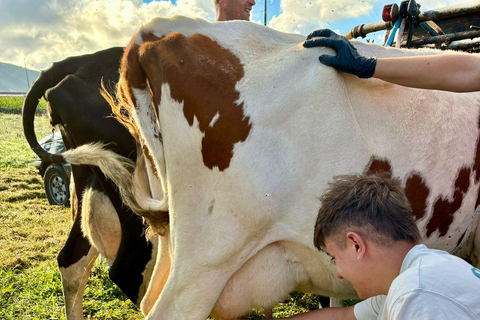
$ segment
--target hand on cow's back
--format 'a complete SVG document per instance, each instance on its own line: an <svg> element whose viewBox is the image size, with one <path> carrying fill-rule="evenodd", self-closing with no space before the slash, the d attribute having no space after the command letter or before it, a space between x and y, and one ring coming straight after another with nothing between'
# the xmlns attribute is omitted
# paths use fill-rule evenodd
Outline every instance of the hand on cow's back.
<svg viewBox="0 0 480 320"><path fill-rule="evenodd" d="M326 65L334 68L340 71L352 74L357 76L360 78L371 78L375 72L376 64L376 58L365 57L359 54L357 50L348 39L335 33L329 29L319 29L308 35L306 40L303 45L307 48L317 47L321 46L331 48L336 51L337 55L336 56L328 55L319 55L319 61Z"/></svg>

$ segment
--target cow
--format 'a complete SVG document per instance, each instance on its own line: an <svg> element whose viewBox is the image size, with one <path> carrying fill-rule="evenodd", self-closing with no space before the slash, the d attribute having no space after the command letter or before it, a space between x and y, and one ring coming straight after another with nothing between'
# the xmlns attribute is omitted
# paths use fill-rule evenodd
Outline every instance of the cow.
<svg viewBox="0 0 480 320"><path fill-rule="evenodd" d="M157 238L147 241L142 220L123 204L115 186L97 170L96 174L89 166L72 166L72 210L74 222L67 240L57 259L62 279L67 319L83 319L82 300L85 287L93 264L99 253L106 257L110 265L109 275L131 301L139 305L147 288L156 258ZM34 131L34 114L40 98L44 96L48 103L51 126L59 126L66 148L70 149L87 143L98 142L108 143L112 150L134 161L137 157L135 140L122 125L111 116L111 108L100 94L101 81L111 86L118 81L118 70L124 47L115 47L87 55L72 57L56 63L50 68L42 72L27 94L23 108L23 119L25 135L36 153L45 158L45 153L38 144Z"/></svg>
<svg viewBox="0 0 480 320"><path fill-rule="evenodd" d="M340 298L355 297L355 291L349 283L336 277L335 267L325 252L317 251L313 245L313 230L320 203L318 198L333 176L354 172L376 173L383 172L402 180L425 245L444 250L470 260L477 268L480 263L479 203L480 169L480 93L459 94L406 88L374 79L364 80L338 72L317 62L319 54L334 52L327 48L305 49L302 45L304 36L283 33L252 23L238 21L211 24L204 20L176 17L171 19L156 19L139 30L125 50L117 94L113 107L150 156L152 171L138 167L131 175L131 162L96 143L60 154L55 161L98 165L105 174L116 182L124 200L137 214L145 215L156 231L168 232L171 260L168 276L159 282L147 319L183 319L204 320L209 314L226 319L237 317L254 306L273 306L294 289ZM371 44L355 43L361 55L380 57L443 54L437 51L391 49ZM161 188L148 194L146 185L152 179L159 179ZM156 265L152 283L161 269Z"/></svg>

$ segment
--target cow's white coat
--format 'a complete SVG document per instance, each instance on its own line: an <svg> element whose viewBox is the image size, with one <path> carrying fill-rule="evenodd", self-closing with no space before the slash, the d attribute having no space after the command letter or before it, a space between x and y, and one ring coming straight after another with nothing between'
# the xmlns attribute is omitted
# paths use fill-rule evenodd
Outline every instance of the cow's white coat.
<svg viewBox="0 0 480 320"><path fill-rule="evenodd" d="M202 133L199 129L197 119L190 127L183 113L183 102L171 99L169 84L163 84L160 104L156 106L160 121L152 120L148 90L133 90L139 106L134 115L142 140L151 151L161 178L163 195L156 195L160 202L166 201L170 212L170 242L172 263L166 284L147 319L182 319L203 320L213 309L225 318L237 316L254 306L267 306L279 301L293 287L335 297L354 296L353 288L345 281L337 279L334 266L326 255L313 248L313 227L320 204L318 198L334 175L364 171L372 156L389 159L394 174L405 182L412 173L420 172L430 190L426 215L418 221L422 236L431 217L433 203L440 197L452 199L455 180L461 167L473 166L478 135L480 93L464 94L409 89L375 80L362 80L338 72L317 62L318 54L332 52L324 48L308 49L302 48L303 36L281 33L249 22L230 22L210 24L205 21L178 17L171 20L157 19L143 28L160 37L176 30L187 36L200 33L214 40L237 56L243 64L245 75L236 85L245 115L249 117L252 128L246 141L235 144L233 157L227 170L209 169L204 165L201 152ZM425 242L428 246L452 252L464 231L469 234L454 253L478 261L479 256L478 213L474 207L479 188L471 174L468 192L446 235L441 238L437 230ZM381 57L439 53L432 51L406 51L355 43L362 55ZM155 135L155 130L161 130L163 145ZM135 43L142 44L140 32Z"/></svg>

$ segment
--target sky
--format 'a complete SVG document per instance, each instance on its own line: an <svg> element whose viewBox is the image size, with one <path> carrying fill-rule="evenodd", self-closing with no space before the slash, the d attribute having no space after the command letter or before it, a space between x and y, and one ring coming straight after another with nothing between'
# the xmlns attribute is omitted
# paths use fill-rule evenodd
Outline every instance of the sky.
<svg viewBox="0 0 480 320"><path fill-rule="evenodd" d="M37 70L49 68L53 62L62 60L70 56L85 54L115 46L125 46L139 27L156 17L171 17L177 15L202 18L213 22L215 18L213 0L0 0L0 62L9 63ZM257 4L253 9L251 19L254 23L264 24L264 8L267 1L267 26L278 30L306 35L315 29L327 27L343 34L359 24L367 24L381 21L382 6L391 2L387 0L255 0ZM449 5L471 2L471 0L417 0L422 6L421 11L439 8ZM377 43L383 43L383 33L377 33L367 37Z"/></svg>

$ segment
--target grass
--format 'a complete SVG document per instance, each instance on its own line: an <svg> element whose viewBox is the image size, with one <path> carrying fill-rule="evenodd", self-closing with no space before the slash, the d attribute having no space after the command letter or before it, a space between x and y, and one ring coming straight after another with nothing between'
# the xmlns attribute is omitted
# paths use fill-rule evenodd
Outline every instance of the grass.
<svg viewBox="0 0 480 320"><path fill-rule="evenodd" d="M22 107L24 99L23 97L0 97L0 112L5 113L9 113L20 114L21 112ZM47 102L42 98L39 103L38 107L37 108L37 113L44 114L46 111Z"/></svg>
<svg viewBox="0 0 480 320"><path fill-rule="evenodd" d="M72 223L70 210L63 207L49 205L44 191L42 179L33 165L35 157L24 137L19 111L24 98L0 98L0 106L5 106L12 101L16 103L10 111L0 113L0 185L0 319L64 319L64 302L60 277L55 258L66 241ZM142 319L141 314L119 289L108 278L107 266L103 263L96 263L85 292L84 305L84 317L92 319ZM40 138L52 132L47 117L42 116L35 119L37 137Z"/></svg>
<svg viewBox="0 0 480 320"><path fill-rule="evenodd" d="M56 257L66 240L72 223L70 210L63 207L49 205L44 192L43 181L33 165L35 157L24 137L20 116L17 111L5 112L0 111L0 186L0 320L17 319L64 319L64 302L60 277L56 262ZM84 308L84 316L88 319L129 319L134 320L143 319L142 315L118 288L110 281L106 264L97 262L93 270L87 285L83 302ZM318 308L318 297L311 294L294 293L291 297L274 309L274 318L282 318ZM37 137L42 138L51 132L47 116L40 116L35 119ZM11 110L20 110L24 98L15 98L15 104ZM253 311L249 318L256 319L264 318L260 311ZM6 105L6 98L0 98L0 107Z"/></svg>
<svg viewBox="0 0 480 320"><path fill-rule="evenodd" d="M24 270L5 268L0 271L0 319L65 319L64 312L64 304L60 274L55 263L52 261ZM122 292L108 279L107 266L103 263L97 263L94 268L86 288L84 302L84 317L88 319L130 319L135 320L143 318L132 303L126 299Z"/></svg>

